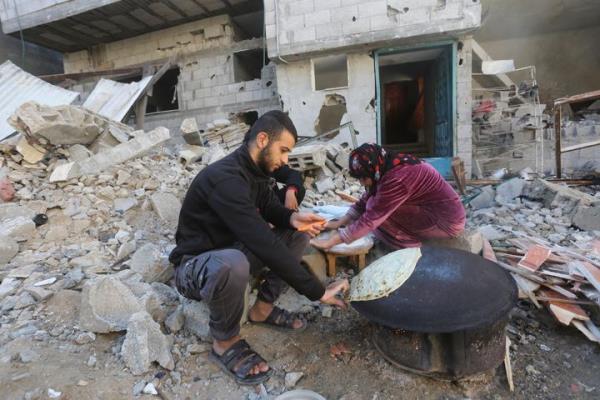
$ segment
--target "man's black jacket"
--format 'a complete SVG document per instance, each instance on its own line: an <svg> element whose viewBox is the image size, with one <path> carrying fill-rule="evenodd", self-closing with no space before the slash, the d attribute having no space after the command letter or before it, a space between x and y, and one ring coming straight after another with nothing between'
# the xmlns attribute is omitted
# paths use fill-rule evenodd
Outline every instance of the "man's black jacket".
<svg viewBox="0 0 600 400"><path fill-rule="evenodd" d="M267 221L278 227L293 229L289 223L292 211L287 209L278 201L269 185L269 177L260 170L251 158L246 146L242 145L238 150L205 168L196 176L188 190L181 209L176 237L176 247L170 255L170 261L178 267L183 256L194 256L210 250L226 248L237 242L241 242L267 266L300 293L314 301L322 297L325 289L320 282L294 259L286 246L272 233Z"/></svg>

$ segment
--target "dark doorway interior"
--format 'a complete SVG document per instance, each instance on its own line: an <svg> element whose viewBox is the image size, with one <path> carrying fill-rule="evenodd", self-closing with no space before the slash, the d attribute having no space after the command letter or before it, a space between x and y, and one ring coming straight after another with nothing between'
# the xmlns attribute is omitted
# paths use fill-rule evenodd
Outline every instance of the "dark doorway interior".
<svg viewBox="0 0 600 400"><path fill-rule="evenodd" d="M163 111L178 110L179 106L177 92L177 85L180 72L180 68L173 68L165 73L154 85L152 91L152 96L149 97L147 106L146 113L151 113Z"/></svg>

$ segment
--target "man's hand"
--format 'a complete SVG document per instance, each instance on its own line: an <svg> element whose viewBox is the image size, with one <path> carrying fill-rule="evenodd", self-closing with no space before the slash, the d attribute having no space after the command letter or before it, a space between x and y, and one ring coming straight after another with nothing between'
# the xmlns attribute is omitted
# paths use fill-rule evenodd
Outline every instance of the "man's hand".
<svg viewBox="0 0 600 400"><path fill-rule="evenodd" d="M329 220L325 226L326 231L327 230L335 230L339 228L343 225L343 221L338 219L334 220Z"/></svg>
<svg viewBox="0 0 600 400"><path fill-rule="evenodd" d="M296 189L294 188L288 188L285 195L285 200L284 204L286 208L297 211L299 206L298 203L296 195Z"/></svg>
<svg viewBox="0 0 600 400"><path fill-rule="evenodd" d="M320 216L313 213L299 212L293 212L290 218L290 225L297 229L302 228L302 231L308 233L312 237L317 236L324 228L324 224L325 220Z"/></svg>
<svg viewBox="0 0 600 400"><path fill-rule="evenodd" d="M339 307L343 309L347 308L346 302L341 298L336 296L341 295L349 291L349 283L347 279L340 279L342 280L337 280L328 285L323 296L321 297L320 302L331 305Z"/></svg>
<svg viewBox="0 0 600 400"><path fill-rule="evenodd" d="M330 249L332 247L343 242L338 232L334 232L329 238L325 239L312 239L310 243L312 246L320 250L326 251Z"/></svg>

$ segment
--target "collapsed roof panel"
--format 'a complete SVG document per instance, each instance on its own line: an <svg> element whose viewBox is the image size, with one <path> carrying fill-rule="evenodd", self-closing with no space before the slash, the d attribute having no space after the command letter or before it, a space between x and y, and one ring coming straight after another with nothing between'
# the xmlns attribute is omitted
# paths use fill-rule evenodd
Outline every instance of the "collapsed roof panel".
<svg viewBox="0 0 600 400"><path fill-rule="evenodd" d="M14 128L8 124L7 120L14 111L24 103L32 101L49 106L69 105L79 96L79 93L67 90L48 83L26 72L8 60L0 66L0 93L5 94L0 99L0 141L15 132Z"/></svg>

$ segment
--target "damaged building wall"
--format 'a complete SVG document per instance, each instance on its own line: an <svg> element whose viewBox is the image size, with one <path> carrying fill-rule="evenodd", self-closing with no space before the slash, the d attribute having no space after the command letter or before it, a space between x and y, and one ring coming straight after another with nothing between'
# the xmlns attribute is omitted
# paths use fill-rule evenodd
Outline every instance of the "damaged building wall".
<svg viewBox="0 0 600 400"><path fill-rule="evenodd" d="M169 57L173 58L180 71L177 84L178 110L166 111L147 114L144 121L146 130L164 126L175 132L179 129L182 120L194 116L200 125L229 115L247 111L257 111L261 114L269 109L280 109L274 65L267 65L260 69L260 79L241 81L236 75L236 53L254 51L260 58L258 66L262 63L263 38L246 39L240 34L228 15L222 15L205 19L101 46L95 50L66 54L65 59L65 69L69 72L77 72L138 66L148 63L159 64ZM94 80L89 80L70 87L83 93L82 98L85 99L93 87Z"/></svg>
<svg viewBox="0 0 600 400"><path fill-rule="evenodd" d="M374 61L368 53L354 53L347 55L348 75L348 87L323 90L317 91L313 90L312 73L312 65L309 59L277 65L277 75L278 89L283 105L283 109L288 112L298 129L299 136L313 136L318 132L319 116L324 105L331 107L333 103L345 102L347 114L339 122L352 121L355 128L359 133L358 138L360 142L376 141L376 114L373 106L375 94Z"/></svg>
<svg viewBox="0 0 600 400"><path fill-rule="evenodd" d="M283 57L303 53L318 52L360 45L378 46L388 41L432 35L438 35L443 32L461 32L479 27L481 22L481 5L479 0L397 0L351 1L347 0L318 2L314 0L267 0L265 4L265 19L269 53L271 57Z"/></svg>
<svg viewBox="0 0 600 400"><path fill-rule="evenodd" d="M457 72L456 95L456 107L455 150L454 154L463 160L467 176L470 176L472 171L473 148L472 133L472 37L468 36L459 40L457 48L457 59L455 60Z"/></svg>

